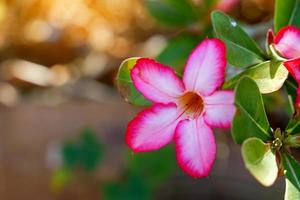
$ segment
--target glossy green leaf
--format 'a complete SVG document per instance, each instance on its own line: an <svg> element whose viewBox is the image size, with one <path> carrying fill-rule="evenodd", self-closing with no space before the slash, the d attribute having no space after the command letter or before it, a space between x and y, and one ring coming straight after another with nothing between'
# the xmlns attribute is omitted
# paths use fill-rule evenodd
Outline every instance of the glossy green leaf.
<svg viewBox="0 0 300 200"><path fill-rule="evenodd" d="M300 28L300 0L276 0L275 7L274 26L276 32L277 32L283 27L289 25L294 25Z"/></svg>
<svg viewBox="0 0 300 200"><path fill-rule="evenodd" d="M283 153L281 157L285 175L288 180L292 183L292 185L298 189L299 192L300 188L300 165L291 155Z"/></svg>
<svg viewBox="0 0 300 200"><path fill-rule="evenodd" d="M267 61L262 63L245 70L245 71L226 81L224 85L223 86L224 89L231 89L235 87L235 86L242 77L246 76L250 77L255 81L259 88L260 92L264 94L274 92L280 89L284 83L288 76L288 70L282 65L279 66L275 65L271 65L271 61ZM276 67L276 69L272 68Z"/></svg>
<svg viewBox="0 0 300 200"><path fill-rule="evenodd" d="M257 138L249 138L243 142L242 147L242 156L246 167L250 172L262 185L266 186L270 186L274 183L277 178L278 173L278 169L275 156L272 152L270 148L270 145L266 144L261 140Z"/></svg>
<svg viewBox="0 0 300 200"><path fill-rule="evenodd" d="M256 137L262 139L263 141L270 140L272 137L270 133L270 127L265 111L263 102L262 97L256 84L252 79L248 77L243 77L240 81L237 86L235 92L235 102L237 109L233 120L231 133L236 143L240 144L248 138L252 137Z"/></svg>
<svg viewBox="0 0 300 200"><path fill-rule="evenodd" d="M285 193L284 200L300 200L300 193L294 185L287 179L285 179L286 183Z"/></svg>
<svg viewBox="0 0 300 200"><path fill-rule="evenodd" d="M180 35L169 42L167 46L157 57L157 61L170 66L174 68L178 75L182 75L185 64L186 61L190 53L194 47L198 44L199 40L199 38L195 36L189 35Z"/></svg>
<svg viewBox="0 0 300 200"><path fill-rule="evenodd" d="M238 23L224 13L218 11L214 11L211 16L212 20L212 24L214 29L215 35L226 43L227 51L227 58L228 62L234 66L239 67L247 67L265 61L265 55L255 42L238 24Z"/></svg>
<svg viewBox="0 0 300 200"><path fill-rule="evenodd" d="M145 0L145 3L146 7L151 15L159 22L165 25L172 26L182 26L191 24L197 21L198 17L197 10L189 0L182 0L178 1L170 0Z"/></svg>
<svg viewBox="0 0 300 200"><path fill-rule="evenodd" d="M150 101L149 101L144 97L142 95L134 86L130 76L130 71L134 66L139 58L128 58L121 63L116 79L117 86L119 91L127 102L132 104L134 105L143 106L147 106L151 105Z"/></svg>

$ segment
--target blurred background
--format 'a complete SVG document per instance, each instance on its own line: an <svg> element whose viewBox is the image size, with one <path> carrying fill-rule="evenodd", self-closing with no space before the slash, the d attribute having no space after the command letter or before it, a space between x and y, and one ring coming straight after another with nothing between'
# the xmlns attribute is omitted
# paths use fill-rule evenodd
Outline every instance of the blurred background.
<svg viewBox="0 0 300 200"><path fill-rule="evenodd" d="M212 35L210 20L210 12L215 9L222 10L237 19L252 37L263 47L267 28L272 27L274 0L43 0L0 0L0 167L0 199L7 200L57 200L100 200L187 199L283 199L284 182L280 178L275 185L269 188L264 188L246 171L240 155L240 147L233 143L229 132L216 130L218 149L217 159L210 177L199 180L194 179L183 173L177 165L172 144L156 153L132 154L124 143L124 135L127 124L141 108L134 107L126 103L118 92L115 82L115 77L120 63L126 58L136 56L155 58L161 62L177 67L182 67L191 49L204 38ZM275 118L277 112L275 108L267 108L271 118L280 123L285 120Z"/></svg>

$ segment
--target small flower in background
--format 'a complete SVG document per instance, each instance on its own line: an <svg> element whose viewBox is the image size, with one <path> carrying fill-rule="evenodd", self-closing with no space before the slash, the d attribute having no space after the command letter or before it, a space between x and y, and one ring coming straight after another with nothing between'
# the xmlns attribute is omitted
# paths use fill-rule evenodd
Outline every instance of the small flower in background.
<svg viewBox="0 0 300 200"><path fill-rule="evenodd" d="M284 65L297 82L298 84L296 104L296 107L299 108L300 106L300 86L299 88L300 79L300 29L294 26L286 26L280 30L279 31L275 36L272 30L269 30L267 36L267 41L269 45L273 44L275 49L286 61L283 62Z"/></svg>
<svg viewBox="0 0 300 200"><path fill-rule="evenodd" d="M179 79L171 67L165 66L150 59L144 58L139 59L134 67L131 71L131 77L136 88L148 99L153 102L153 106L141 112L129 123L126 134L126 141L129 147L135 152L143 152L157 150L164 146L173 140L175 141L177 161L181 168L192 177L199 178L208 176L214 162L216 154L216 144L212 129L216 127L221 128L229 128L235 111L234 102L234 95L233 91L217 90L224 83L226 63L226 57L225 46L223 42L217 39L206 39L196 47L188 58L183 76L183 81Z"/></svg>

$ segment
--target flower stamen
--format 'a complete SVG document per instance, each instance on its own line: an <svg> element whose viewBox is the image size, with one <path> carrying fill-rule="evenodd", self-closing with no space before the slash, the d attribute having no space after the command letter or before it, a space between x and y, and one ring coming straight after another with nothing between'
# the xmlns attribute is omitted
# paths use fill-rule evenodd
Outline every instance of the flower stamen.
<svg viewBox="0 0 300 200"><path fill-rule="evenodd" d="M202 113L204 106L203 100L202 97L197 94L193 92L187 92L179 98L179 108L189 117L195 118L199 117Z"/></svg>

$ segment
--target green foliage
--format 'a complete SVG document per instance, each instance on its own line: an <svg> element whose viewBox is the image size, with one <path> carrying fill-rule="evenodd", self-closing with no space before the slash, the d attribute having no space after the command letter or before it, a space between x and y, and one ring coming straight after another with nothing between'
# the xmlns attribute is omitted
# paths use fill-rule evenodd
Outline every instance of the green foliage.
<svg viewBox="0 0 300 200"><path fill-rule="evenodd" d="M139 154L134 154L130 153L128 158L129 164L127 173L124 179L119 181L106 184L104 188L105 199L114 200L122 199L126 200L130 200L135 199L142 200L153 199L152 195L157 187L173 173L177 169L177 165L174 156L175 154L173 146L168 146L158 151L151 152Z"/></svg>
<svg viewBox="0 0 300 200"><path fill-rule="evenodd" d="M277 179L278 169L275 156L272 152L270 148L270 145L265 144L263 141L257 138L249 138L243 142L242 147L242 154L244 162L246 166L246 167L250 172L262 185L267 186L271 186L275 181Z"/></svg>
<svg viewBox="0 0 300 200"><path fill-rule="evenodd" d="M255 81L259 88L260 92L264 94L274 92L280 89L284 83L288 76L288 70L282 65L271 65L271 61L266 61L243 71L243 72L228 80L227 80L223 86L224 89L232 89L238 83L241 78L246 76L250 77Z"/></svg>
<svg viewBox="0 0 300 200"><path fill-rule="evenodd" d="M116 80L119 91L127 102L138 106L147 106L151 105L150 101L149 101L144 97L142 95L135 87L133 84L132 79L131 81L130 71L134 66L139 58L128 58L121 63L118 73L116 77Z"/></svg>
<svg viewBox="0 0 300 200"><path fill-rule="evenodd" d="M173 40L169 41L167 46L157 57L157 61L170 66L174 68L178 75L182 75L185 64L186 61L190 53L194 47L198 44L199 40L199 38L195 36L191 35L183 34L185 35L180 35L173 39Z"/></svg>
<svg viewBox="0 0 300 200"><path fill-rule="evenodd" d="M103 199L112 200L146 200L150 199L150 192L148 187L143 179L143 177L134 175L131 175L128 177L122 182L109 183L105 185L104 190L104 194L105 198Z"/></svg>
<svg viewBox="0 0 300 200"><path fill-rule="evenodd" d="M284 200L299 200L300 198L300 193L294 185L287 179L285 179L286 183L286 187L285 192Z"/></svg>
<svg viewBox="0 0 300 200"><path fill-rule="evenodd" d="M275 9L274 24L274 28L277 33L281 28L282 28L287 25L294 25L300 28L300 0L276 0Z"/></svg>
<svg viewBox="0 0 300 200"><path fill-rule="evenodd" d="M78 141L69 141L65 143L62 150L63 158L63 163L64 167L70 169L74 169L78 167L81 167L89 172L95 170L96 168L99 164L101 160L103 152L102 151L102 147L98 139L95 135L93 131L89 129L83 129L83 130Z"/></svg>
<svg viewBox="0 0 300 200"><path fill-rule="evenodd" d="M133 172L141 176L142 177L148 177L144 180L150 185L155 187L157 185L163 180L164 180L171 175L175 170L177 165L174 154L175 156L174 148L170 145L158 151L144 153L142 154L130 154L129 161L130 159L130 164L129 169Z"/></svg>
<svg viewBox="0 0 300 200"><path fill-rule="evenodd" d="M214 29L215 35L226 43L227 51L227 58L228 62L234 66L239 67L247 67L265 61L265 56L261 49L257 45L253 39L238 25L238 23L224 13L218 11L214 11L211 16L212 20L212 24Z"/></svg>
<svg viewBox="0 0 300 200"><path fill-rule="evenodd" d="M272 137L270 133L270 127L265 111L263 103L262 97L256 84L252 79L248 77L243 77L240 81L236 88L235 93L235 102L237 109L236 113L233 120L232 127L231 132L232 130L232 135L236 143L240 144L248 138L252 137L256 137L262 139L263 141L270 140Z"/></svg>
<svg viewBox="0 0 300 200"><path fill-rule="evenodd" d="M300 120L299 116L294 116L289 122L286 128L286 133L289 134L293 135L296 134L300 133Z"/></svg>
<svg viewBox="0 0 300 200"><path fill-rule="evenodd" d="M300 190L300 165L291 155L283 153L281 157L282 161L282 164L285 171L285 175L286 177L293 185L295 187L299 190L298 191Z"/></svg>
<svg viewBox="0 0 300 200"><path fill-rule="evenodd" d="M145 3L146 7L151 15L159 22L165 25L170 26L185 26L194 23L198 20L198 16L196 8L193 5L190 0L182 0L178 1L170 0L145 0Z"/></svg>

